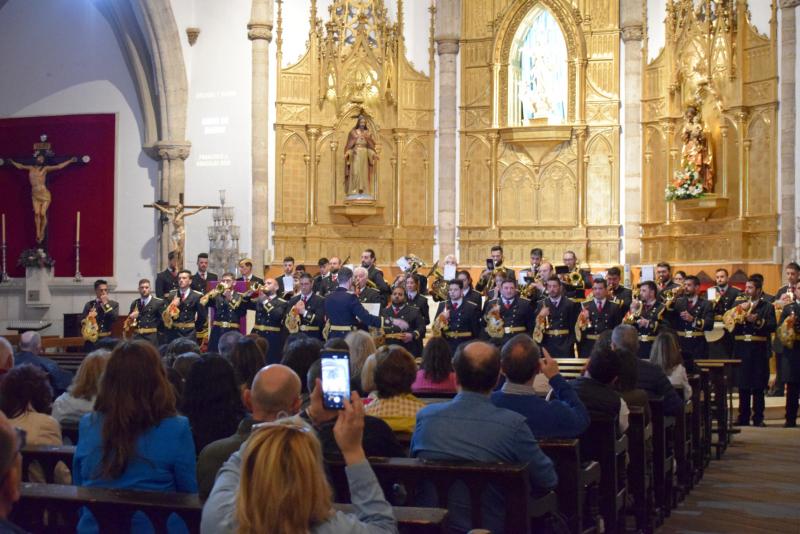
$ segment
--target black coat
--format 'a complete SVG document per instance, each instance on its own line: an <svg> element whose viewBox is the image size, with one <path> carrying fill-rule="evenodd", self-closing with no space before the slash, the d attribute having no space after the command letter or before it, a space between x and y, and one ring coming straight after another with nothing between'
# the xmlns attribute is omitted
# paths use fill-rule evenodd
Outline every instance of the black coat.
<svg viewBox="0 0 800 534"><path fill-rule="evenodd" d="M515 296L508 307L504 304L502 298L487 301L482 314L482 337L500 347L515 335L522 333L532 336L535 321L534 308L530 301L519 296ZM503 321L504 331L502 337L491 337L486 329L486 314L496 306L499 306L499 312Z"/></svg>
<svg viewBox="0 0 800 534"><path fill-rule="evenodd" d="M734 340L733 351L733 357L742 360L739 370L738 387L744 389L753 389L758 390L767 388L769 377L769 359L771 355L769 337L776 329L777 323L773 305L761 297L757 302L755 308L748 312L757 316L755 323L747 322L736 324L733 333ZM744 303L747 298L739 300Z"/></svg>
<svg viewBox="0 0 800 534"><path fill-rule="evenodd" d="M195 273L192 278L191 283L191 289L192 289L201 293L207 293L207 283L209 282L218 281L218 275L210 272L206 272L206 278L204 281L201 277L199 273Z"/></svg>
<svg viewBox="0 0 800 534"><path fill-rule="evenodd" d="M581 339L578 343L578 349L579 357L584 358L588 358L599 335L606 330L611 330L621 323L624 314L620 305L608 299L603 306L602 311L598 311L597 304L593 298L582 306L589 311L589 324L582 332Z"/></svg>
<svg viewBox="0 0 800 534"><path fill-rule="evenodd" d="M406 321L410 325L408 330L413 336L413 340L407 343L398 338L391 336L403 334L400 328L395 326L384 326L384 330L386 335L386 344L397 344L407 349L414 357L422 357L422 341L425 335L425 325L418 308L411 305L406 304L396 311L391 304L381 310L381 316L388 318L398 318Z"/></svg>
<svg viewBox="0 0 800 534"><path fill-rule="evenodd" d="M575 357L574 348L576 340L575 326L582 307L562 294L557 308L549 297L540 301L536 313L537 317L545 305L550 308L549 323L549 328L545 330L541 345L548 350L549 354L554 358L570 358Z"/></svg>

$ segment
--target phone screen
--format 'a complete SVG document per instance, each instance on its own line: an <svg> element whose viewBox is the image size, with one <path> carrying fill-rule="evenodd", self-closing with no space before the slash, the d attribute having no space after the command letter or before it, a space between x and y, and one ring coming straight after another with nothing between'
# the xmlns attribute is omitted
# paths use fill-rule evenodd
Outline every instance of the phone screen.
<svg viewBox="0 0 800 534"><path fill-rule="evenodd" d="M328 409L344 409L344 399L349 399L350 395L350 380L349 355L347 352L335 351L323 351L321 355L321 369L322 381L323 403L324 407Z"/></svg>
<svg viewBox="0 0 800 534"><path fill-rule="evenodd" d="M491 258L487 258L489 259L486 259L486 266L487 270L491 271L494 270L495 267L494 262Z"/></svg>

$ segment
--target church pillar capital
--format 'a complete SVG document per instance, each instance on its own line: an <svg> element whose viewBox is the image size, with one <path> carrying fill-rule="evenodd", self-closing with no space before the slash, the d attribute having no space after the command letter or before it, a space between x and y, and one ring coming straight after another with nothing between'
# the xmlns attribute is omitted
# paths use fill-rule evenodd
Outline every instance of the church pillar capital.
<svg viewBox="0 0 800 534"><path fill-rule="evenodd" d="M779 7L782 9L787 9L796 8L799 4L800 6L800 0L779 0Z"/></svg>
<svg viewBox="0 0 800 534"><path fill-rule="evenodd" d="M158 158L162 160L186 160L190 153L191 143L187 141L159 141L154 145L153 149Z"/></svg>
<svg viewBox="0 0 800 534"><path fill-rule="evenodd" d="M624 43L634 42L643 40L643 28L642 24L630 24L622 27L622 31L621 36Z"/></svg>
<svg viewBox="0 0 800 534"><path fill-rule="evenodd" d="M443 39L436 39L437 47L437 53L440 55L454 55L458 53L459 49L459 42L457 38L447 38Z"/></svg>
<svg viewBox="0 0 800 534"><path fill-rule="evenodd" d="M265 40L270 43L272 39L272 24L260 23L252 23L252 22L247 25L248 31L248 39L252 41L257 40Z"/></svg>

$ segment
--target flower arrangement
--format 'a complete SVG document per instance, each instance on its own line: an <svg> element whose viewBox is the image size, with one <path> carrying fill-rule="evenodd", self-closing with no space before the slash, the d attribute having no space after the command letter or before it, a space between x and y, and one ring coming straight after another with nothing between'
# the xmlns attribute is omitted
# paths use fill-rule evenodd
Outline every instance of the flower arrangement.
<svg viewBox="0 0 800 534"><path fill-rule="evenodd" d="M18 260L18 265L27 268L42 268L52 269L56 261L43 249L39 248L31 248L23 251Z"/></svg>
<svg viewBox="0 0 800 534"><path fill-rule="evenodd" d="M665 197L667 201L699 198L704 195L703 181L692 163L687 163L684 168L675 171L673 181L665 188Z"/></svg>

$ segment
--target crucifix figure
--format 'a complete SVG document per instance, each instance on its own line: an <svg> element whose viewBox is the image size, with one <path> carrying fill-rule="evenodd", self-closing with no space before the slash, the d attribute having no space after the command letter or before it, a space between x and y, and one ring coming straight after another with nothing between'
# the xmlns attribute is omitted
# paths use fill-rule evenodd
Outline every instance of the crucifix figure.
<svg viewBox="0 0 800 534"><path fill-rule="evenodd" d="M185 224L184 219L206 209L212 208L215 206L187 206L183 204L183 194L180 194L178 202L174 206L165 201L160 201L144 206L156 209L162 214L162 223L169 221L171 224L170 239L171 243L171 251L175 251L177 258L177 264L179 268L183 267L184 250L185 240Z"/></svg>
<svg viewBox="0 0 800 534"><path fill-rule="evenodd" d="M50 149L51 145L47 141L47 135L41 135L41 143L34 144L34 161L30 164L20 163L10 158L8 160L16 169L28 171L28 176L31 187L32 200L36 233L36 240L37 246L41 246L45 240L48 220L47 212L52 199L51 194L47 187L47 176L51 172L60 170L79 160L75 157L71 157L60 163L48 165L47 161L48 157L52 157L53 153ZM84 156L84 162L88 161L88 157Z"/></svg>

